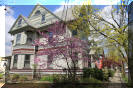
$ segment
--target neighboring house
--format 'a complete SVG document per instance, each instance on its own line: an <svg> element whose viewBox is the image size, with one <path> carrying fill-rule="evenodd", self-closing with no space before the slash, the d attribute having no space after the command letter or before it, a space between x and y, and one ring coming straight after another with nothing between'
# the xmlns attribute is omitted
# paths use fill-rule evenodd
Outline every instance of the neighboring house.
<svg viewBox="0 0 133 88"><path fill-rule="evenodd" d="M57 21L65 20L61 14L66 14L64 13L59 13L61 12L55 13L57 14L51 12L47 9L44 7L40 5L36 5L33 10L30 14L28 18L25 17L21 15L18 17L13 25L10 30L9 33L14 36L14 38L12 42L12 54L10 68L10 73L28 74L32 74L34 62L35 54L35 47L31 44L34 43L34 40L40 38L40 41L43 41L44 38L43 38L39 35L37 31L40 30L45 32L49 26ZM44 74L58 74L63 72L61 67L59 67L55 65L51 65L50 69L47 64L41 71ZM66 63L65 60L59 59L55 61L57 62L57 64L62 66L65 67L66 67ZM69 13L68 17L66 18L68 22L68 20L72 20L73 19L71 16L72 14L71 9L67 12L71 12L71 14ZM43 56L38 56L39 58L44 59L48 61L49 57L46 55L41 55ZM67 29L66 35L68 36L66 37L71 37L72 35L70 31L70 30ZM83 67L83 61L79 61L79 68L82 69ZM43 48L39 47L38 50L40 50ZM40 64L42 64L41 61ZM49 49L48 47L47 49Z"/></svg>
<svg viewBox="0 0 133 88"><path fill-rule="evenodd" d="M0 73L5 71L5 68L4 63L6 63L3 57L0 57Z"/></svg>
<svg viewBox="0 0 133 88"><path fill-rule="evenodd" d="M10 59L11 61L11 56L6 56L8 57L0 57L0 72L3 72L4 73L6 69L7 66L7 70L11 70L9 69L10 67L10 61L11 63Z"/></svg>
<svg viewBox="0 0 133 88"><path fill-rule="evenodd" d="M92 48L91 48L89 53L90 63L90 67L92 68L96 68L97 66L96 67L96 62L98 62L104 58L105 58L104 51L103 49L99 49L99 50Z"/></svg>

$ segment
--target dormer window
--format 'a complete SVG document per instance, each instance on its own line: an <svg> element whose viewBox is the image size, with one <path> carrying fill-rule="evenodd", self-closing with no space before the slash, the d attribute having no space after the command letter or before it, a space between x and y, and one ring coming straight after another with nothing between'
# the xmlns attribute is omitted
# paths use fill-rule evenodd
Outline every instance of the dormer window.
<svg viewBox="0 0 133 88"><path fill-rule="evenodd" d="M45 22L45 14L42 14L42 18L41 21L42 23Z"/></svg>
<svg viewBox="0 0 133 88"><path fill-rule="evenodd" d="M40 10L38 10L35 12L35 16L39 15L40 14L41 14Z"/></svg>
<svg viewBox="0 0 133 88"><path fill-rule="evenodd" d="M19 19L18 24L18 26L21 26L22 20L23 19Z"/></svg>

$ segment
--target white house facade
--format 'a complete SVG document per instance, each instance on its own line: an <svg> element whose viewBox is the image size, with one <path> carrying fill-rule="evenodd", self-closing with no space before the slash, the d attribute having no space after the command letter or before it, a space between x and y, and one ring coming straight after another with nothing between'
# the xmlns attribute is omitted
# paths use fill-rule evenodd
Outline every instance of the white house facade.
<svg viewBox="0 0 133 88"><path fill-rule="evenodd" d="M35 46L32 45L35 39L40 38L40 41L43 41L44 38L39 35L37 31L40 30L45 32L49 26L57 21L61 21L62 19L58 16L55 14L51 12L46 8L45 7L40 5L36 5L33 10L30 14L28 18L24 17L25 16L20 15L15 22L9 32L14 37L12 41L12 53L10 69L10 73L30 74L32 74L34 65L34 59L36 55L35 54ZM65 68L67 68L67 64L66 64L65 60L61 59L61 56L55 60L48 66L47 62L40 71L44 74L58 74L63 73L62 67ZM48 61L48 55L43 55L41 56L37 56L42 60ZM81 60L79 60L78 63L80 69L82 69L84 66L84 62ZM65 36L71 37L72 35L69 29L68 31L68 28ZM40 65L44 63L40 61ZM41 50L41 47L39 47L38 50ZM57 65L58 63L58 67Z"/></svg>

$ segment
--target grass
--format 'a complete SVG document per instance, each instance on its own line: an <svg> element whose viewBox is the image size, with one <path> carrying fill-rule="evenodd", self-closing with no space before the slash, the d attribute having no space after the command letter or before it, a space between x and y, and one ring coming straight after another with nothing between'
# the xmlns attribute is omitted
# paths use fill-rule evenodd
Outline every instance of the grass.
<svg viewBox="0 0 133 88"><path fill-rule="evenodd" d="M46 81L53 82L53 76L44 76L39 80L42 81Z"/></svg>
<svg viewBox="0 0 133 88"><path fill-rule="evenodd" d="M124 74L122 74L122 78L126 84L127 82L128 84L128 77L124 76Z"/></svg>
<svg viewBox="0 0 133 88"><path fill-rule="evenodd" d="M4 78L3 77L3 74L1 72L0 74L0 79Z"/></svg>

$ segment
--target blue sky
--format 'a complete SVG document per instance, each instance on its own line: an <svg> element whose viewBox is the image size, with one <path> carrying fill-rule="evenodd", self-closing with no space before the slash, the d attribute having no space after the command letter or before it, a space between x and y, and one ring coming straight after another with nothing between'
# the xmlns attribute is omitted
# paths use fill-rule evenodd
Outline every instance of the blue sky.
<svg viewBox="0 0 133 88"><path fill-rule="evenodd" d="M32 10L35 6L36 5L10 5L11 8L13 8L11 9L15 11L13 15L14 18L16 18L21 14L26 17L28 17ZM52 12L53 12L61 6L62 5L44 5L46 8Z"/></svg>
<svg viewBox="0 0 133 88"><path fill-rule="evenodd" d="M16 20L17 18L20 14L21 14L26 17L28 17L31 12L35 6L36 5L10 5L9 8L10 6L13 11L14 9L14 13L13 16ZM42 5L44 6L49 10L52 12L53 12L61 7L61 5ZM107 5L95 5L96 8L102 8L106 6Z"/></svg>
<svg viewBox="0 0 133 88"><path fill-rule="evenodd" d="M43 5L61 5L65 3L65 0L0 0L1 2L0 1L1 4L12 5L36 5L36 3L39 3ZM91 4L94 5L109 5L113 4L114 5L118 5L119 2L120 4L120 0L69 0L69 3L72 4L79 4L77 5L81 4L80 5L84 3L82 2L86 2L91 1ZM130 2L133 1L133 0L129 0Z"/></svg>

